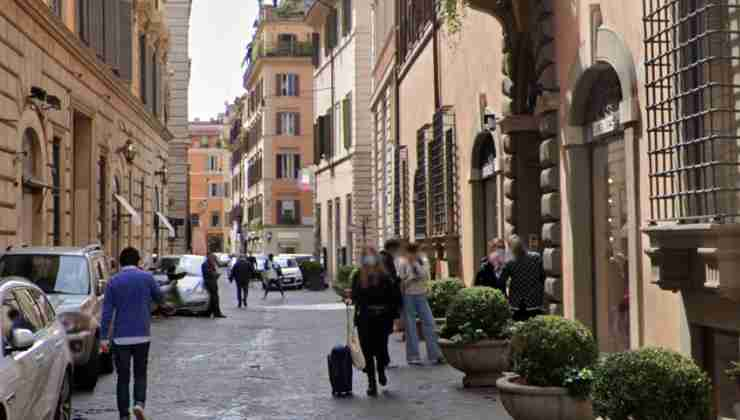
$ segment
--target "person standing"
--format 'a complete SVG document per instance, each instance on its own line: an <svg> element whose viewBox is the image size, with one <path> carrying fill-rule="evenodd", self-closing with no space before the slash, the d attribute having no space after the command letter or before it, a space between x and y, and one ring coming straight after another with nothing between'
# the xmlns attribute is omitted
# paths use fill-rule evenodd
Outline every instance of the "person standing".
<svg viewBox="0 0 740 420"><path fill-rule="evenodd" d="M238 306L240 309L242 306L247 307L247 303L250 280L254 277L253 267L246 257L242 256L236 260L236 262L230 272L230 280L236 283Z"/></svg>
<svg viewBox="0 0 740 420"><path fill-rule="evenodd" d="M386 272L390 277L399 300L397 307L397 312L392 323L397 326L399 331L403 328L403 311L402 309L403 305L401 289L401 281L397 271L397 262L401 249L401 242L397 239L393 238L386 241L384 245L384 249L379 253L382 264ZM389 362L389 367L391 366L390 357L388 353L387 358Z"/></svg>
<svg viewBox="0 0 740 420"><path fill-rule="evenodd" d="M271 288L272 287L276 287L280 292L282 297L285 297L284 291L282 285L281 273L281 269L279 265L274 261L274 254L269 254L266 262L265 263L265 272L264 295L263 300L266 299Z"/></svg>
<svg viewBox="0 0 740 420"><path fill-rule="evenodd" d="M365 371L368 377L368 386L367 395L372 396L377 396L377 381L382 386L387 386L387 377L385 371L389 363L388 352L388 339L393 327L393 321L398 312L398 294L392 278L386 271L384 265L375 250L371 248L365 248L362 253L360 271L353 277L351 299L356 308L355 320L362 350L366 363Z"/></svg>
<svg viewBox="0 0 740 420"><path fill-rule="evenodd" d="M166 306L159 288L151 273L139 269L140 253L134 248L129 247L122 251L119 259L121 268L120 272L114 276L107 286L104 297L101 331L101 348L104 353L112 351L118 377L117 386L117 402L120 418L129 419L132 410L137 419L142 420L146 418L144 413L147 389L147 369L151 335L151 307L153 302ZM132 359L134 382L133 392L134 398L134 408L130 408L130 392L129 388ZM112 339L112 348L109 340Z"/></svg>
<svg viewBox="0 0 740 420"><path fill-rule="evenodd" d="M437 364L444 363L438 343L438 339L435 329L435 322L427 298L427 284L429 280L429 271L419 254L418 246L414 244L409 244L406 250L406 256L399 261L398 273L402 282L401 287L403 294L403 306L406 328L406 340L407 362L412 365L421 365L419 350L419 338L416 326L417 316L422 322L422 331L426 344L428 361Z"/></svg>
<svg viewBox="0 0 740 420"><path fill-rule="evenodd" d="M509 303L512 309L514 321L525 321L543 313L545 273L541 256L535 252L528 252L519 236L513 235L510 239L510 248L513 258L505 264L502 270L501 281L508 285L509 295Z"/></svg>
<svg viewBox="0 0 740 420"><path fill-rule="evenodd" d="M227 318L223 314L220 308L220 300L218 286L218 280L220 276L217 269L217 259L214 253L209 253L206 260L203 264L201 268L204 280L205 287L208 292L210 297L209 302L209 309L207 313L209 317L212 316L215 318Z"/></svg>
<svg viewBox="0 0 740 420"><path fill-rule="evenodd" d="M476 276L475 283L476 286L485 286L494 288L500 290L505 296L507 295L506 284L501 281L501 275L505 261L505 246L502 239L496 238L489 242L489 254L481 260L481 266Z"/></svg>

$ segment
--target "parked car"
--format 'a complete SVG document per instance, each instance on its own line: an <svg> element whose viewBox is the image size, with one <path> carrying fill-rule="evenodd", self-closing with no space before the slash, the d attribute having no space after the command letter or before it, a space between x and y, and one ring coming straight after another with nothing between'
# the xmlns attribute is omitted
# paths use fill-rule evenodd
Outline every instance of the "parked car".
<svg viewBox="0 0 740 420"><path fill-rule="evenodd" d="M231 261L231 257L229 254L223 253L213 253L216 257L217 261L217 263L220 267L224 267L228 266L229 262Z"/></svg>
<svg viewBox="0 0 740 420"><path fill-rule="evenodd" d="M281 281L283 288L294 288L298 289L302 288L304 283L303 276L296 258L289 256L281 255L274 257L274 261L279 265L282 273Z"/></svg>
<svg viewBox="0 0 740 420"><path fill-rule="evenodd" d="M95 388L100 373L109 373L113 371L112 357L109 353L100 353L100 326L104 294L109 278L106 258L99 244L86 247L13 247L0 257L0 277L21 277L38 286L46 295L66 331L67 340L74 360L75 381L82 389L91 390Z"/></svg>
<svg viewBox="0 0 740 420"><path fill-rule="evenodd" d="M173 255L169 256L164 256L159 259L159 267L153 274L160 287L160 289L165 296L171 296L172 292L172 283L166 274L173 266L176 273L185 273L185 277L175 281L177 297L175 310L178 312L184 313L201 314L207 312L210 301L210 296L205 288L201 265L206 261L206 257L193 255Z"/></svg>
<svg viewBox="0 0 740 420"><path fill-rule="evenodd" d="M64 326L57 318L53 308L41 289L18 277L7 277L0 280L0 325L2 344L2 356L0 356L0 419L72 419L71 398L71 389L73 358L66 341Z"/></svg>

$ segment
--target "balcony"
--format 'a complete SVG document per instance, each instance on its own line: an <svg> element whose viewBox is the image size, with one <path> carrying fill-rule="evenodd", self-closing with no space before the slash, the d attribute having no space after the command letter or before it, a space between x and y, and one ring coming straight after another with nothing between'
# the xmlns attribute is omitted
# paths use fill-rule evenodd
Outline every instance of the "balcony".
<svg viewBox="0 0 740 420"><path fill-rule="evenodd" d="M311 41L298 41L265 45L258 41L251 47L251 53L248 60L248 64L243 78L245 87L250 78L259 59L264 58L300 58L304 57L309 58L313 56L314 47Z"/></svg>

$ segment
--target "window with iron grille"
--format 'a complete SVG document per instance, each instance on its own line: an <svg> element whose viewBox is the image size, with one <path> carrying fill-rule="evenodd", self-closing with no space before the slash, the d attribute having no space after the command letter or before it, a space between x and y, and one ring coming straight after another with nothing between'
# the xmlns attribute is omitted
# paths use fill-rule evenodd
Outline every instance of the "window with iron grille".
<svg viewBox="0 0 740 420"><path fill-rule="evenodd" d="M433 136L429 144L429 185L430 193L431 232L432 236L442 236L457 233L457 170L454 128L454 116L449 109L442 109L434 115Z"/></svg>
<svg viewBox="0 0 740 420"><path fill-rule="evenodd" d="M427 143L426 138L429 127L424 127L417 132L417 167L414 178L414 232L416 240L427 238L427 216L428 212L427 187Z"/></svg>
<svg viewBox="0 0 740 420"><path fill-rule="evenodd" d="M53 166L52 171L53 193L53 246L60 246L62 238L61 237L61 193L62 195L61 186L61 139L55 137L53 141L52 150L52 162ZM107 198L105 195L102 195L100 200L101 204L101 208L105 208L105 202Z"/></svg>
<svg viewBox="0 0 740 420"><path fill-rule="evenodd" d="M436 13L434 4L434 0L400 0L400 4L398 9L400 13L399 19L400 35L400 46L399 56L402 62L409 57L416 44L422 37L428 25L432 20Z"/></svg>
<svg viewBox="0 0 740 420"><path fill-rule="evenodd" d="M738 207L738 174L739 170L737 116L740 111L737 97L740 92L740 85L734 78L734 70L740 62L740 34L737 30L737 13L740 6L740 0L643 0L644 15L647 122L651 208L651 221L702 222L739 222L740 218Z"/></svg>

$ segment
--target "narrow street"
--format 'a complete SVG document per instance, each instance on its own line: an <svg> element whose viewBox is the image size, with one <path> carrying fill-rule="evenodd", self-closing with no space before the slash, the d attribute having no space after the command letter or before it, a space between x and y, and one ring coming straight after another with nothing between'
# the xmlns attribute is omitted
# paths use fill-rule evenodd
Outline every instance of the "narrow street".
<svg viewBox="0 0 740 420"><path fill-rule="evenodd" d="M450 419L510 419L499 402L494 389L462 390L460 373L447 366L413 368L406 366L403 346L394 335L391 339L391 358L402 366L390 370L388 389L377 400L365 397L366 381L362 372L354 371L354 398L337 400L331 397L325 357L333 345L344 341L345 310L333 292L289 291L283 301L275 291L263 302L261 288L253 283L250 293L248 310L236 309L232 286L222 279L221 287L222 305L228 319L214 320L192 317L178 317L156 320L153 327L154 341L150 358L148 414L155 420L217 419L222 420L255 419ZM114 419L117 415L115 408L115 374L102 377L94 394L76 394L73 400L76 420Z"/></svg>

